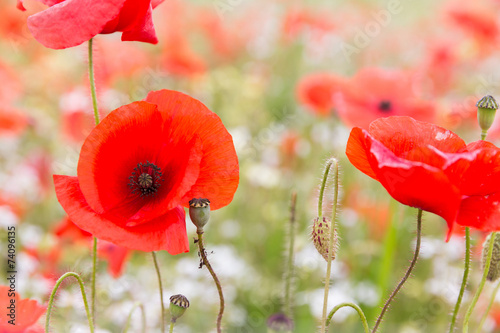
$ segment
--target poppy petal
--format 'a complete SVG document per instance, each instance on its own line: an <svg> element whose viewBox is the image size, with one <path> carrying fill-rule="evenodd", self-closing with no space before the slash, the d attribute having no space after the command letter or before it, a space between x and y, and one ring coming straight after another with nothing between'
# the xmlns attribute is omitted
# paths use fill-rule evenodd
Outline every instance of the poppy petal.
<svg viewBox="0 0 500 333"><path fill-rule="evenodd" d="M134 24L123 31L121 39L123 41L138 41L145 42L157 45L158 41L154 27L152 16L152 8L150 5L146 13L140 17L140 19L134 23Z"/></svg>
<svg viewBox="0 0 500 333"><path fill-rule="evenodd" d="M82 44L101 32L103 28L108 22L117 17L126 0L109 0L105 1L97 0L66 0L28 18L28 27L35 39L47 47L55 49L62 49Z"/></svg>
<svg viewBox="0 0 500 333"><path fill-rule="evenodd" d="M189 201L193 198L206 198L210 200L212 210L222 208L231 202L239 181L239 166L231 135L226 130L219 117L200 102L183 93L167 90L162 90L149 93L145 101L156 104L164 117L172 119L172 137L183 137L187 140L196 133L202 145L202 154L199 177L195 183L183 198L182 203L185 207L189 207Z"/></svg>
<svg viewBox="0 0 500 333"><path fill-rule="evenodd" d="M457 223L464 226L474 227L475 228L486 232L493 231L500 231L500 191L491 195L481 196L472 196L464 198L462 201L457 219Z"/></svg>
<svg viewBox="0 0 500 333"><path fill-rule="evenodd" d="M368 133L360 128L356 127L352 129L349 137L346 148L346 154L349 160L356 168L372 178L378 180L376 175L372 169L367 155L368 151L367 143L366 141L371 139Z"/></svg>
<svg viewBox="0 0 500 333"><path fill-rule="evenodd" d="M110 242L116 245L132 249L144 251L150 251L165 250L173 255L189 251L189 245L186 232L185 215L183 208L179 206L170 211L166 214L141 225L133 227L120 227L93 211L86 201L79 185L78 178L69 176L54 175L54 180L56 192L58 200L72 221L81 228L91 233L96 237Z"/></svg>

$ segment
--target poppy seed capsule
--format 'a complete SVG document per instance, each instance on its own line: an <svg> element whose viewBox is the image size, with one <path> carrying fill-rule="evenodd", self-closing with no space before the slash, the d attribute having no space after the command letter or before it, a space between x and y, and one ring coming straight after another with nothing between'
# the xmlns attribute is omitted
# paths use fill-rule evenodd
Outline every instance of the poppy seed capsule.
<svg viewBox="0 0 500 333"><path fill-rule="evenodd" d="M496 234L494 241L490 267L488 272L487 279L492 282L496 281L500 276L500 234ZM482 269L484 270L486 263L490 243L491 239L491 233L486 239L483 245L482 254Z"/></svg>
<svg viewBox="0 0 500 333"><path fill-rule="evenodd" d="M208 223L210 216L210 200L203 198L195 198L189 201L189 213L191 220L198 230L202 230L204 226Z"/></svg>
<svg viewBox="0 0 500 333"><path fill-rule="evenodd" d="M283 332L282 333L288 332L292 332L294 325L293 320L283 313L277 313L270 316L267 322L268 332L269 333Z"/></svg>
<svg viewBox="0 0 500 333"><path fill-rule="evenodd" d="M328 262L329 257L328 253L329 251L330 231L332 223L329 219L323 217L321 222L318 217L314 221L311 234L313 242L316 248L326 261ZM333 247L332 260L335 259L338 246L338 239L336 230L334 229Z"/></svg>
<svg viewBox="0 0 500 333"><path fill-rule="evenodd" d="M177 294L170 297L170 304L169 309L172 317L170 321L174 322L183 315L190 304L187 298L181 294Z"/></svg>
<svg viewBox="0 0 500 333"><path fill-rule="evenodd" d="M498 108L498 104L494 98L490 95L486 95L478 101L476 105L478 109L477 117L480 127L485 134L491 126L494 120L496 111Z"/></svg>

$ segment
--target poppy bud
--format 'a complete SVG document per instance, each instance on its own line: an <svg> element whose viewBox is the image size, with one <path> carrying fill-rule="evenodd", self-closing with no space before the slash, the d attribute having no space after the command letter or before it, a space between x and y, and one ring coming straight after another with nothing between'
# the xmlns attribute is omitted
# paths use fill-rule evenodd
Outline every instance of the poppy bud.
<svg viewBox="0 0 500 333"><path fill-rule="evenodd" d="M328 258L330 235L330 231L332 223L329 219L323 217L321 222L318 217L314 221L311 234L313 242L316 248L326 261L328 262ZM338 241L337 232L334 228L334 232L332 260L335 259L338 246Z"/></svg>
<svg viewBox="0 0 500 333"><path fill-rule="evenodd" d="M495 99L491 95L486 95L478 101L476 105L478 109L478 113L477 116L479 124L482 130L482 134L486 137L486 133L491 126L494 120L496 111L498 109L498 105Z"/></svg>
<svg viewBox="0 0 500 333"><path fill-rule="evenodd" d="M278 332L287 333L292 332L294 325L293 320L291 319L283 313L277 313L270 316L267 322L268 332L269 333L273 333Z"/></svg>
<svg viewBox="0 0 500 333"><path fill-rule="evenodd" d="M189 209L189 213L191 220L199 230L202 230L204 226L208 223L210 216L210 202L208 199L200 198L195 198L189 201Z"/></svg>
<svg viewBox="0 0 500 333"><path fill-rule="evenodd" d="M500 234L496 234L494 241L490 267L488 272L487 279L492 282L496 281L500 276ZM482 254L482 265L483 271L486 264L487 257L491 239L491 233L486 239L483 245Z"/></svg>
<svg viewBox="0 0 500 333"><path fill-rule="evenodd" d="M190 305L188 299L184 296L180 294L176 295L174 295L170 297L170 305L169 309L172 317L170 321L174 322L183 315L186 310L189 306Z"/></svg>

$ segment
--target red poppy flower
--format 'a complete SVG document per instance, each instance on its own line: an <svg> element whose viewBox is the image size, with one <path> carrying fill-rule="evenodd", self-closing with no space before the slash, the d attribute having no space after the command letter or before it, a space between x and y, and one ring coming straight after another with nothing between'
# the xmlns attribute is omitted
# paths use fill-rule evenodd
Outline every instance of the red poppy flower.
<svg viewBox="0 0 500 333"><path fill-rule="evenodd" d="M0 286L0 306L2 309L2 313L0 316L0 332L5 333L27 333L44 332L37 324L37 322L42 315L46 310L46 306L40 305L36 300L26 299L21 299L17 291L12 296L14 297L9 296L10 292L10 288L7 286ZM9 307L11 304L11 300L15 300L15 309L14 313L15 325L10 324L9 321L13 318L9 316L10 312Z"/></svg>
<svg viewBox="0 0 500 333"><path fill-rule="evenodd" d="M340 87L344 85L344 79L335 75L326 73L318 73L314 74L311 74L304 77L298 83L296 92L299 102L305 105L314 112L318 114L318 115L327 116L333 111L334 105L334 94L340 91Z"/></svg>
<svg viewBox="0 0 500 333"><path fill-rule="evenodd" d="M150 93L144 101L123 106L111 112L90 134L83 144L78 164L77 177L53 175L58 199L72 221L81 228L99 238L127 248L145 251L166 250L172 254L189 251L183 207L188 207L190 199L202 197L210 200L212 209L218 209L230 203L238 184L239 170L237 158L231 137L218 117L197 100L178 92L163 90Z"/></svg>
<svg viewBox="0 0 500 333"><path fill-rule="evenodd" d="M341 94L336 94L335 105L340 118L349 126L358 126L366 129L372 121L380 117L397 116L410 116L418 120L427 121L433 121L435 113L434 106L431 102L420 99L415 92L415 83L410 72L384 70L379 68L366 68L361 70L342 87Z"/></svg>
<svg viewBox="0 0 500 333"><path fill-rule="evenodd" d="M352 130L347 144L346 153L350 161L358 169L381 183L393 198L406 205L419 208L439 215L447 221L450 235L455 223L476 228L484 231L499 230L500 184L500 149L485 141L479 141L466 145L462 139L452 132L432 124L418 121L408 117L391 117L378 119L371 123L368 131L357 127Z"/></svg>
<svg viewBox="0 0 500 333"><path fill-rule="evenodd" d="M61 49L75 46L89 40L97 34L106 34L116 32L122 32L122 41L138 41L156 44L158 42L152 20L152 11L155 6L162 2L161 0L46 0L39 0L51 7L28 18L28 28L36 39L45 46L54 49ZM22 1L18 1L18 8L23 9Z"/></svg>

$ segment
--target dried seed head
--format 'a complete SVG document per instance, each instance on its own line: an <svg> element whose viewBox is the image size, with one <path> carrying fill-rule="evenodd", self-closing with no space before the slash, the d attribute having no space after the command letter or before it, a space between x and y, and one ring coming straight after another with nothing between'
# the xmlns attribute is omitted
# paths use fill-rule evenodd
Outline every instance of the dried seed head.
<svg viewBox="0 0 500 333"><path fill-rule="evenodd" d="M323 217L321 221L317 217L314 221L311 234L313 242L316 248L326 261L328 261L329 257L328 253L329 251L330 231L332 227L332 224L330 220L324 217ZM336 229L334 228L333 248L332 259L333 260L335 259L338 246L338 238Z"/></svg>
<svg viewBox="0 0 500 333"><path fill-rule="evenodd" d="M490 267L488 272L487 279L492 282L496 281L500 276L500 234L496 234L494 241ZM491 239L491 233L486 239L483 245L482 254L482 269L484 270L488 254L488 251Z"/></svg>
<svg viewBox="0 0 500 333"><path fill-rule="evenodd" d="M498 104L494 98L490 95L486 95L478 101L476 105L478 109L477 117L480 126L485 134L491 126L494 120L496 112L498 108Z"/></svg>
<svg viewBox="0 0 500 333"><path fill-rule="evenodd" d="M270 316L267 322L268 332L269 333L275 333L279 332L284 333L292 332L294 325L293 320L291 319L283 313L277 313Z"/></svg>
<svg viewBox="0 0 500 333"><path fill-rule="evenodd" d="M172 317L170 321L174 322L183 315L186 310L189 306L190 305L188 299L184 296L180 294L178 294L170 297L170 304L169 309Z"/></svg>

